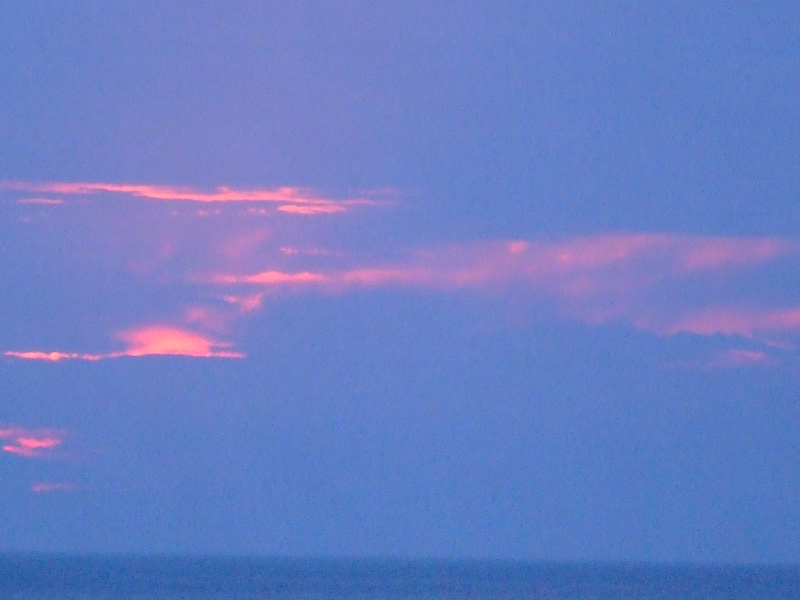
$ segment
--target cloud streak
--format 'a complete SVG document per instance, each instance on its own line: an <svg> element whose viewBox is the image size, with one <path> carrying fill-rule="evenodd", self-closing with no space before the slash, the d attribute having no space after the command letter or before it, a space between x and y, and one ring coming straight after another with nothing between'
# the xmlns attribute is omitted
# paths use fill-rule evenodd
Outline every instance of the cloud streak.
<svg viewBox="0 0 800 600"><path fill-rule="evenodd" d="M97 182L44 182L6 181L0 183L0 190L42 194L57 194L63 196L87 196L100 194L113 195L159 201L204 203L209 204L232 203L271 203L277 205L277 210L285 214L306 215L316 215L342 213L357 207L374 206L382 203L374 199L366 197L337 199L326 197L306 188L288 186L273 188L238 189L224 186L220 186L211 191L203 191L192 187L142 184L128 184Z"/></svg>
<svg viewBox="0 0 800 600"><path fill-rule="evenodd" d="M356 283L376 281L386 283L405 283L438 279L446 287L476 285L488 282L515 279L541 279L598 273L615 265L632 265L646 261L657 262L662 275L673 276L748 264L755 264L796 252L798 245L787 240L768 238L758 239L706 238L657 234L626 234L575 238L556 242L545 242L517 240L454 245L415 252L414 258L398 264L356 269L340 274L339 279ZM274 283L294 283L299 280L289 274L269 270L253 275L223 275L217 277L217 282ZM304 272L301 277L309 283L331 279L324 274ZM282 248L285 254L300 253Z"/></svg>
<svg viewBox="0 0 800 600"><path fill-rule="evenodd" d="M291 271L271 269L250 273L216 273L208 279L213 285L255 287L268 291L290 290L294 292L341 293L353 288L393 287L430 289L445 292L462 290L500 294L517 293L530 298L532 302L555 301L557 313L593 324L620 318L643 330L665 335L688 333L699 335L734 335L743 337L800 330L800 308L792 306L777 308L772 306L750 309L721 307L718 291L708 288L709 277L737 279L768 262L797 255L798 243L778 238L718 238L656 234L619 234L581 237L552 241L532 241L516 240L455 245L418 251L402 260L382 264L347 268ZM690 290L693 302L681 299Z"/></svg>
<svg viewBox="0 0 800 600"><path fill-rule="evenodd" d="M701 335L719 335L751 337L759 333L774 333L788 331L800 331L800 306L777 309L761 309L713 308L692 314L667 327L663 332L670 335L681 333L693 333Z"/></svg>
<svg viewBox="0 0 800 600"><path fill-rule="evenodd" d="M410 259L391 264L361 267L337 271L308 271L290 272L271 269L249 274L224 273L212 276L212 283L224 284L293 285L297 284L376 285L403 285L442 288L475 288L506 284L513 281L552 282L553 288L583 293L618 285L623 276L631 281L647 278L672 278L735 267L759 264L797 251L797 244L782 239L764 238L707 238L658 234L622 234L576 238L554 242L545 242L517 240L456 245L419 251Z"/></svg>
<svg viewBox="0 0 800 600"><path fill-rule="evenodd" d="M39 494L43 493L66 492L74 491L78 489L77 485L69 482L41 482L33 484L30 488L32 492Z"/></svg>
<svg viewBox="0 0 800 600"><path fill-rule="evenodd" d="M94 361L100 360L106 357L106 355L100 354L92 354L54 351L7 351L3 354L10 357L32 360L41 360L53 362L57 362L63 360L71 360L75 359L79 360Z"/></svg>
<svg viewBox="0 0 800 600"><path fill-rule="evenodd" d="M17 200L17 204L24 205L60 205L64 203L63 199L55 198L33 197L31 198L24 198Z"/></svg>
<svg viewBox="0 0 800 600"><path fill-rule="evenodd" d="M709 357L701 360L679 361L669 365L681 369L704 370L721 370L764 367L776 366L779 362L776 357L764 350L731 348L715 352Z"/></svg>
<svg viewBox="0 0 800 600"><path fill-rule="evenodd" d="M713 360L709 362L708 366L712 368L727 368L753 366L761 366L771 364L772 360L766 352L759 350L731 349L717 353Z"/></svg>

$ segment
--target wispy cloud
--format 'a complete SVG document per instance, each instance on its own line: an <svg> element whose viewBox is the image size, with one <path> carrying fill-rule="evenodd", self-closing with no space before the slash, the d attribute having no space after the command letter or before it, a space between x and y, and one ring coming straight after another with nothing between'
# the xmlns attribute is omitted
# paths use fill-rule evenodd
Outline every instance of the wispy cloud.
<svg viewBox="0 0 800 600"><path fill-rule="evenodd" d="M516 240L455 245L416 251L406 258L395 262L348 268L292 271L269 269L252 273L215 273L208 280L215 285L259 287L268 290L285 290L330 293L358 287L408 287L443 291L464 290L498 293L523 293L536 305L536 298L555 300L558 314L593 324L615 319L627 321L640 329L663 335L679 334L748 336L800 330L800 308L766 305L760 308L721 308L722 303L738 299L720 297L718 288L708 287L709 276L738 281L747 271L783 257L796 256L799 244L779 238L716 238L659 234L620 234L572 238L554 241Z"/></svg>
<svg viewBox="0 0 800 600"><path fill-rule="evenodd" d="M50 429L28 429L15 426L0 428L0 440L7 441L2 447L2 451L25 458L46 458L52 455L53 451L63 443L65 435L65 431Z"/></svg>
<svg viewBox="0 0 800 600"><path fill-rule="evenodd" d="M748 368L773 366L779 363L777 359L765 350L734 348L718 351L709 357L699 360L678 361L670 366L682 369L699 370L722 370Z"/></svg>
<svg viewBox="0 0 800 600"><path fill-rule="evenodd" d="M327 256L333 254L333 252L327 249L314 247L303 248L299 248L291 246L283 246L278 249L283 254L288 256L301 255L306 255Z"/></svg>
<svg viewBox="0 0 800 600"><path fill-rule="evenodd" d="M264 295L263 293L255 293L257 294L241 295L226 295L222 297L223 301L238 308L240 313L248 313L259 310L262 307Z"/></svg>
<svg viewBox="0 0 800 600"><path fill-rule="evenodd" d="M277 210L284 213L302 215L308 215L331 214L343 212L347 210L346 205L342 204L285 204L278 206Z"/></svg>
<svg viewBox="0 0 800 600"><path fill-rule="evenodd" d="M42 360L56 362L63 360L76 359L80 360L95 361L106 357L106 355L100 354L75 353L55 351L37 351L5 351L5 355L11 357L33 360Z"/></svg>
<svg viewBox="0 0 800 600"><path fill-rule="evenodd" d="M32 197L30 198L24 198L17 200L17 204L26 205L60 205L64 203L63 199L57 198Z"/></svg>
<svg viewBox="0 0 800 600"><path fill-rule="evenodd" d="M191 303L182 310L183 325L150 325L121 331L112 337L126 346L121 350L99 353L39 350L9 350L5 355L25 359L56 361L71 359L92 361L127 356L174 355L196 357L239 358L245 356L231 344L199 330L225 335L234 321L262 309L265 294L278 292L340 294L356 288L419 288L448 293L459 290L524 297L539 318L557 317L578 320L591 325L615 320L663 336L687 333L704 336L723 335L774 341L775 336L800 331L800 306L778 306L768 300L749 305L735 295L720 296L720 285L708 287L711 280L739 282L746 274L778 259L797 256L798 243L780 238L722 238L639 233L575 237L556 240L508 240L418 249L392 261L359 262L358 256L312 251L303 253L283 244L276 247L270 261L277 265L282 257L295 262L314 261L319 265L314 269L267 268L250 272L219 272L188 278L207 296L215 288L227 288L217 296L219 304ZM223 246L223 254L231 262L254 263L264 251L264 233L257 230Z"/></svg>
<svg viewBox="0 0 800 600"><path fill-rule="evenodd" d="M127 184L100 182L40 182L6 181L0 183L0 190L45 194L58 194L64 196L84 196L100 194L116 195L160 201L174 201L208 203L272 203L277 205L277 210L284 213L306 215L330 214L344 212L359 206L376 205L382 203L366 196L340 199L327 197L305 188L287 186L274 188L239 189L223 186L218 187L211 191L203 191L192 187L142 184Z"/></svg>
<svg viewBox="0 0 800 600"><path fill-rule="evenodd" d="M277 285L302 285L326 283L330 280L330 276L323 273L306 271L290 273L276 270L269 270L247 275L224 274L216 275L211 278L214 283L225 284L231 284L240 283L272 286Z"/></svg>
<svg viewBox="0 0 800 600"><path fill-rule="evenodd" d="M766 365L772 363L772 360L766 352L759 350L732 349L720 352L709 363L709 367L722 368L740 367L747 366Z"/></svg>
<svg viewBox="0 0 800 600"><path fill-rule="evenodd" d="M360 224L341 219L334 230L326 219L249 219L249 215L330 214L381 203L383 192L336 199L301 187L199 189L177 186L108 183L18 182L0 182L0 189L32 201L50 196L67 199L94 197L52 217L43 228L27 227L28 246L47 235L58 235L58 223L65 222L63 258L46 245L55 273L60 261L74 259L70 251L124 280L124 293L135 294L137 284L148 291L147 307L128 319L143 326L108 332L109 349L87 352L80 349L43 349L41 345L4 351L7 357L54 362L162 355L227 358L244 357L235 345L238 321L253 317L273 302L288 301L297 294L339 295L366 289L423 289L439 294L470 294L478 298L505 299L529 311L526 321L568 319L591 325L616 322L664 337L682 334L737 337L765 344L792 344L800 333L800 295L772 293L763 283L781 269L797 270L799 242L783 238L681 235L659 232L632 232L455 243L420 247L401 237L383 239ZM132 213L125 207L106 211L109 196L154 201ZM108 294L107 302L118 304L119 292L98 285L98 294ZM197 219L198 213L214 219Z"/></svg>
<svg viewBox="0 0 800 600"><path fill-rule="evenodd" d="M40 482L33 484L30 488L32 492L39 494L42 493L65 492L77 491L78 487L76 484L69 482Z"/></svg>
<svg viewBox="0 0 800 600"><path fill-rule="evenodd" d="M523 293L536 308L538 302L550 301L556 316L575 319L591 324L619 320L660 335L690 334L752 337L800 331L800 307L736 307L734 298L722 298L705 288L708 275L739 278L743 272L784 256L796 256L798 244L778 238L714 238L660 234L618 234L569 238L555 241L515 240L454 245L413 251L403 259L369 265L294 271L272 268L249 273L215 273L202 280L207 284L239 289L220 295L224 306L191 305L184 310L183 321L209 331L226 332L232 320L261 309L266 291L290 290L296 293L343 293L353 288L399 287L423 288L441 291L469 290L499 294ZM113 337L126 348L106 353L88 353L37 350L7 351L5 355L26 359L56 361L74 359L89 361L127 356L175 355L197 357L242 358L231 344L191 329L169 325L152 325L121 331ZM246 258L261 246L262 237L256 235L254 243L238 245L232 259ZM691 301L684 300L682 293L664 294L676 289L691 290ZM280 256L304 257L280 246ZM310 253L309 258L326 259L327 253ZM254 293L241 290L254 287L261 289Z"/></svg>
<svg viewBox="0 0 800 600"><path fill-rule="evenodd" d="M628 283L641 286L656 279L672 278L765 262L797 251L798 244L786 240L767 238L708 238L659 234L621 234L573 238L551 242L517 240L454 245L417 251L408 259L389 264L363 266L337 271L310 271L290 272L270 269L250 274L225 273L213 275L212 282L222 284L236 283L272 285L334 283L340 285L403 285L445 288L482 287L507 284L514 281L550 282L550 290L580 294L586 294ZM290 248L280 248L285 255L300 253Z"/></svg>
<svg viewBox="0 0 800 600"><path fill-rule="evenodd" d="M787 331L800 331L800 306L782 308L742 309L735 308L715 307L690 314L665 328L663 333L672 334L685 332L701 335L736 335L744 337L751 337L759 333L775 333Z"/></svg>

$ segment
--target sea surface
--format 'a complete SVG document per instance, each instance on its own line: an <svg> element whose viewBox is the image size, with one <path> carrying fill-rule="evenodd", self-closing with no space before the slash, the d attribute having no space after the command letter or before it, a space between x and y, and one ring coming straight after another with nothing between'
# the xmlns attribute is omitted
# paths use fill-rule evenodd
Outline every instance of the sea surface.
<svg viewBox="0 0 800 600"><path fill-rule="evenodd" d="M120 556L0 555L0 597L4 600L90 600L311 599L393 599L481 599L504 600L548 599L676 599L796 600L800 598L800 566L685 566L614 564L522 563L474 561L329 560L250 558L145 557Z"/></svg>

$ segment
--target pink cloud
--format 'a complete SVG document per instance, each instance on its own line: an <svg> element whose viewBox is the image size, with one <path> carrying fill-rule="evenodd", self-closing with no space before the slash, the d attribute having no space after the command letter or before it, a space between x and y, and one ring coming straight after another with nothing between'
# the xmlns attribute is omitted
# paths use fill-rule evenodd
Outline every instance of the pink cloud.
<svg viewBox="0 0 800 600"><path fill-rule="evenodd" d="M52 451L63 443L64 433L60 431L49 429L27 429L19 427L0 428L0 438L8 442L2 446L2 450L11 454L27 458L43 458L48 456Z"/></svg>
<svg viewBox="0 0 800 600"><path fill-rule="evenodd" d="M432 274L423 269L400 267L388 268L367 268L338 272L327 273L306 271L296 272L289 272L273 270L264 271L248 275L222 274L212 277L212 283L228 285L243 284L270 287L293 286L316 286L325 285L331 290L356 286L363 286L372 287L384 285L404 285L423 284L428 280L432 280Z"/></svg>
<svg viewBox="0 0 800 600"><path fill-rule="evenodd" d="M168 326L151 326L119 332L116 337L127 344L128 348L120 354L126 356L170 355L201 357L243 358L244 354L229 350L232 344L215 340L199 334Z"/></svg>
<svg viewBox="0 0 800 600"><path fill-rule="evenodd" d="M750 309L720 308L715 307L695 313L676 321L665 328L664 332L668 334L685 333L692 333L702 335L736 335L744 337L751 337L756 334L800 330L800 307L780 309L766 309L758 310Z"/></svg>
<svg viewBox="0 0 800 600"><path fill-rule="evenodd" d="M279 248L281 253L288 256L299 255L307 255L328 256L334 253L324 248L318 248L314 247L308 248L298 248L290 246L283 246Z"/></svg>
<svg viewBox="0 0 800 600"><path fill-rule="evenodd" d="M28 457L38 456L44 451L54 448L61 444L61 440L54 438L42 438L18 437L13 444L4 445L2 450L15 454Z"/></svg>
<svg viewBox="0 0 800 600"><path fill-rule="evenodd" d="M3 354L7 356L31 360L43 360L57 362L62 360L75 359L91 361L101 360L107 355L97 354L73 353L54 351L7 351Z"/></svg>
<svg viewBox="0 0 800 600"><path fill-rule="evenodd" d="M773 238L757 238L753 239L731 238L688 238L686 245L681 250L680 265L683 271L687 272L714 269L730 265L738 265L763 262L785 254L796 249L796 244Z"/></svg>
<svg viewBox="0 0 800 600"><path fill-rule="evenodd" d="M290 214L307 215L330 214L342 212L347 210L345 206L338 204L329 204L323 205L321 204L313 205L289 204L279 205L277 209L278 211Z"/></svg>
<svg viewBox="0 0 800 600"><path fill-rule="evenodd" d="M764 351L753 350L733 349L727 351L718 353L712 364L721 367L739 367L757 365L763 365L770 362L770 358Z"/></svg>
<svg viewBox="0 0 800 600"><path fill-rule="evenodd" d="M65 359L96 360L125 357L137 357L159 355L166 355L211 358L243 358L245 354L231 349L232 343L222 342L198 333L170 326L155 325L126 330L118 333L115 337L127 345L124 350L99 354L89 354L58 352L30 351L25 352L15 351L5 351L6 356L32 360L44 360L55 361Z"/></svg>
<svg viewBox="0 0 800 600"><path fill-rule="evenodd" d="M241 313L247 313L255 311L262 307L264 293L256 293L258 294L244 295L226 295L221 299L227 303L237 307Z"/></svg>
<svg viewBox="0 0 800 600"><path fill-rule="evenodd" d="M75 484L68 482L40 482L33 484L30 488L32 492L37 493L67 492L77 490L78 488Z"/></svg>
<svg viewBox="0 0 800 600"><path fill-rule="evenodd" d="M710 238L664 234L616 234L571 238L554 241L533 241L515 240L448 246L415 252L405 259L390 263L311 271L266 270L249 274L222 273L212 277L211 283L231 286L248 285L276 288L287 286L330 293L357 287L412 287L447 291L462 289L503 293L525 293L532 300L556 300L558 315L592 324L616 320L626 321L643 330L665 335L687 332L702 335L724 334L749 337L757 332L800 331L800 309L765 309L759 310L719 309L718 294L704 293L707 279L696 275L718 273L720 277L740 278L745 269L797 253L798 244L778 238ZM665 293L664 289L674 290L675 286L692 290L695 296L688 304L680 293ZM296 254L290 246L280 249L285 254Z"/></svg>
<svg viewBox="0 0 800 600"><path fill-rule="evenodd" d="M65 360L97 360L127 356L164 355L236 358L244 356L224 339L234 321L260 309L267 294L286 292L335 294L363 288L416 288L445 293L465 291L525 300L539 319L566 318L592 325L616 320L662 336L683 333L753 337L757 335L800 331L800 309L777 309L759 289L749 294L750 308L743 308L745 301L720 290L739 289L747 274L778 258L797 255L797 242L769 237L744 238L691 236L662 233L619 233L530 240L513 239L449 245L408 251L398 259L358 259L353 252L331 252L314 246L315 240L291 220L284 220L285 228L269 228L236 218L212 223L157 221L151 239L134 227L122 230L129 236L123 243L113 227L103 228L105 249L142 252L123 264L137 264L136 277L158 277L168 284L188 281L198 296L184 300L178 327L155 325L125 330L114 337L123 349L104 353L28 350L5 351L7 357L55 362ZM67 195L114 194L155 200L206 203L180 207L181 215L197 209L213 213L221 209L212 202L270 202L269 211L315 214L336 212L373 201L362 198L335 200L295 187L238 190L221 186L210 192L181 187L100 183L4 183L0 189ZM245 204L232 214L266 209ZM224 286L224 293L207 289L209 285ZM296 247L289 242L298 240L308 247Z"/></svg>
<svg viewBox="0 0 800 600"><path fill-rule="evenodd" d="M682 361L672 365L679 368L708 370L727 369L736 369L774 365L777 361L765 352L760 350L731 349L718 352L708 359L700 361Z"/></svg>
<svg viewBox="0 0 800 600"><path fill-rule="evenodd" d="M212 278L213 283L226 284L233 284L240 283L265 285L269 286L276 285L301 284L317 284L329 282L329 276L319 273L305 271L292 273L273 270L269 270L249 275L241 275L227 274L217 275Z"/></svg>
<svg viewBox="0 0 800 600"><path fill-rule="evenodd" d="M691 274L703 270L717 270L725 267L759 263L796 252L799 246L794 242L777 238L739 238L690 236L667 234L639 233L602 235L572 238L552 243L533 242L523 246L516 241L516 252L531 259L525 267L527 274L535 276L603 273L608 276L608 269L619 267L623 270L636 271L662 277Z"/></svg>
<svg viewBox="0 0 800 600"><path fill-rule="evenodd" d="M189 325L202 327L204 330L220 332L227 331L234 315L226 306L225 309L214 307L194 305L184 309L183 314L183 321Z"/></svg>
<svg viewBox="0 0 800 600"><path fill-rule="evenodd" d="M557 242L525 241L518 240L451 246L417 252L411 259L394 264L358 267L342 271L318 272L290 272L267 270L252 274L219 274L212 281L222 284L244 283L269 285L334 283L338 285L402 285L441 288L474 288L503 286L514 281L543 283L550 292L568 295L589 295L605 289L619 289L627 285L638 287L651 284L654 279L664 279L727 266L766 261L796 249L795 244L777 239L706 238L660 234L619 234L573 238ZM283 246L283 254L298 254L298 250Z"/></svg>
<svg viewBox="0 0 800 600"><path fill-rule="evenodd" d="M243 232L229 238L222 245L220 251L225 257L233 261L240 260L258 253L263 249L269 238L269 232L261 230L255 230L253 231Z"/></svg>
<svg viewBox="0 0 800 600"><path fill-rule="evenodd" d="M366 197L358 198L336 199L323 197L307 189L289 186L274 188L238 189L221 186L210 192L201 191L190 187L140 184L127 184L96 182L55 182L45 183L14 181L0 182L0 189L26 192L68 195L91 195L100 193L124 195L130 197L162 201L179 201L209 203L245 202L250 203L277 203L280 212L308 215L337 213L346 211L355 206L375 205L379 203Z"/></svg>
<svg viewBox="0 0 800 600"><path fill-rule="evenodd" d="M194 215L201 218L219 216L222 212L218 209L199 209L194 211Z"/></svg>
<svg viewBox="0 0 800 600"><path fill-rule="evenodd" d="M30 198L25 198L17 200L17 204L28 205L60 205L65 202L61 199L53 198L35 197Z"/></svg>
<svg viewBox="0 0 800 600"><path fill-rule="evenodd" d="M240 216L268 216L272 214L269 209L261 208L248 208L239 213Z"/></svg>
<svg viewBox="0 0 800 600"><path fill-rule="evenodd" d="M338 274L335 279L337 284L348 286L355 285L364 286L399 285L427 287L435 285L439 275L439 281L443 281L448 278L446 273L435 273L423 267L383 267L381 268L365 268L349 270Z"/></svg>

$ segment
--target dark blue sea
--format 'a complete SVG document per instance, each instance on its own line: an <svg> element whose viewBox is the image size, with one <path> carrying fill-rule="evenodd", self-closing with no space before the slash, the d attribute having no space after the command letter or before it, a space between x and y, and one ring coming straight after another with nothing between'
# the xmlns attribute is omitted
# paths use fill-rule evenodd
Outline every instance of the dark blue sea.
<svg viewBox="0 0 800 600"><path fill-rule="evenodd" d="M550 599L576 600L581 599L689 599L794 600L800 598L800 567L736 566L675 566L604 564L530 563L458 561L341 560L149 557L83 557L44 555L0 555L0 598L4 600L156 600L187 599L338 599L395 599L481 599L504 600Z"/></svg>

